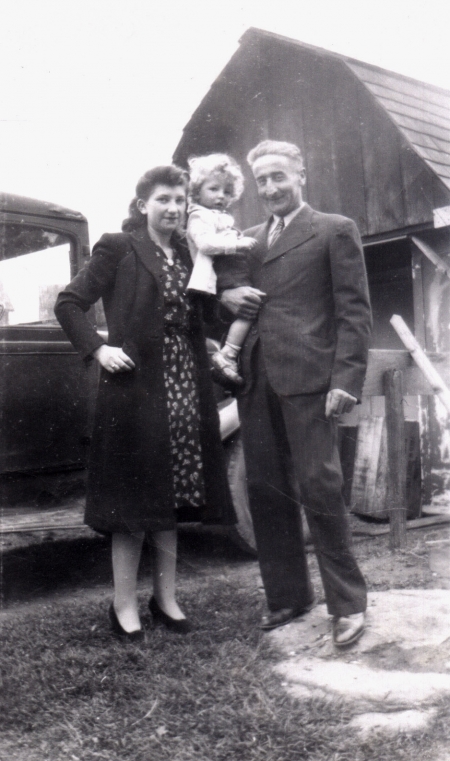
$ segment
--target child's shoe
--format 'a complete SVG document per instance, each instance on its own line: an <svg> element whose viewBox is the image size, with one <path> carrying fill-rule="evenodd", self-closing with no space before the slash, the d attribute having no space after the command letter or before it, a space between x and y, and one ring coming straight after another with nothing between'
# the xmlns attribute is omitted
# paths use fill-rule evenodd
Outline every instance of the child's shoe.
<svg viewBox="0 0 450 761"><path fill-rule="evenodd" d="M243 377L239 373L237 360L228 356L222 350L216 352L212 355L211 360L214 370L214 376L220 384L220 382L232 383L236 385L243 385L244 381Z"/></svg>

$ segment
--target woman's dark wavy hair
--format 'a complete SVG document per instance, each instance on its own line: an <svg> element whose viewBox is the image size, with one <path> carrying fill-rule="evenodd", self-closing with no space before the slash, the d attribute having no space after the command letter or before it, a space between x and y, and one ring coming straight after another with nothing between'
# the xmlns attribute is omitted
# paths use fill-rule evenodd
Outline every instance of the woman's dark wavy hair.
<svg viewBox="0 0 450 761"><path fill-rule="evenodd" d="M155 187L159 185L166 185L170 187L183 186L187 191L188 183L188 175L186 171L175 165L168 165L164 166L158 166L146 172L138 181L135 192L136 194L129 206L128 212L129 216L122 222L122 230L125 232L130 232L146 225L146 215L141 213L137 206L138 198L147 201L152 193Z"/></svg>

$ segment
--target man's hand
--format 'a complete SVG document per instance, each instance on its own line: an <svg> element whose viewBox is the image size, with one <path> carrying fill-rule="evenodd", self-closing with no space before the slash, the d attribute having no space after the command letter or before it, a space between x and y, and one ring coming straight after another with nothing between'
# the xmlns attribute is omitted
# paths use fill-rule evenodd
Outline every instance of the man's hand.
<svg viewBox="0 0 450 761"><path fill-rule="evenodd" d="M328 392L326 399L326 403L325 414L328 419L331 416L338 416L344 413L351 412L354 406L357 402L357 399L348 393L340 389L333 389Z"/></svg>
<svg viewBox="0 0 450 761"><path fill-rule="evenodd" d="M231 289L224 290L220 299L222 304L237 317L252 320L257 316L259 309L262 304L266 294L258 289L250 286L242 286Z"/></svg>

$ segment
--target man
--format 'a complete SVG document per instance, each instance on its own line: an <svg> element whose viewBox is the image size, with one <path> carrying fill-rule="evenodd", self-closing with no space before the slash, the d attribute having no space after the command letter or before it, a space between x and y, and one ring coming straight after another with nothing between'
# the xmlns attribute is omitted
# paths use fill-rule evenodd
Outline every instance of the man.
<svg viewBox="0 0 450 761"><path fill-rule="evenodd" d="M265 631L287 623L310 609L315 599L308 572L298 502L292 487L292 474L297 481L318 560L329 613L333 616L333 639L336 646L349 646L363 634L366 603L366 586L350 547L351 540L342 492L342 476L337 446L337 416L352 409L360 397L366 368L371 324L371 314L362 248L356 225L345 217L316 212L301 199L306 179L301 151L293 144L267 140L256 146L248 156L260 196L271 215L268 222L244 233L257 239L258 245L247 255L244 269L227 270L218 277L222 303L237 316L256 319L242 351L242 368L246 384L239 397L239 403L251 509L262 576L269 610L261 625Z"/></svg>

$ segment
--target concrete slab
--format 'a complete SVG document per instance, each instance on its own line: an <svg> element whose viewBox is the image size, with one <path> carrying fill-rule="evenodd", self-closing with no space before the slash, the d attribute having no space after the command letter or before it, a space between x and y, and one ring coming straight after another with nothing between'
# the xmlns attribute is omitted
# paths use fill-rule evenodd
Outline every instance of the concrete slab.
<svg viewBox="0 0 450 761"><path fill-rule="evenodd" d="M268 635L284 657L276 668L290 692L301 697L319 692L358 701L358 713L382 706L383 712L430 707L437 700L450 693L450 590L394 590L370 594L366 633L353 647L340 652L332 645L331 622L324 605L318 606L308 615L272 632Z"/></svg>
<svg viewBox="0 0 450 761"><path fill-rule="evenodd" d="M400 711L389 713L371 712L354 717L349 723L349 727L358 729L364 739L375 732L381 731L396 734L400 732L405 733L411 733L421 731L425 731L436 715L436 709L426 711L412 710Z"/></svg>
<svg viewBox="0 0 450 761"><path fill-rule="evenodd" d="M357 700L360 706L377 703L394 707L414 707L450 695L450 675L423 672L419 674L402 671L381 671L361 665L335 661L326 662L316 658L304 658L279 664L276 669L288 682L292 692L297 694L296 685L301 686L300 695L305 696L305 688L317 694L319 692L337 695L344 698Z"/></svg>

